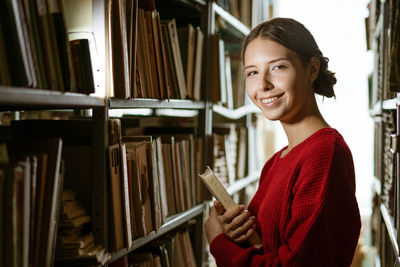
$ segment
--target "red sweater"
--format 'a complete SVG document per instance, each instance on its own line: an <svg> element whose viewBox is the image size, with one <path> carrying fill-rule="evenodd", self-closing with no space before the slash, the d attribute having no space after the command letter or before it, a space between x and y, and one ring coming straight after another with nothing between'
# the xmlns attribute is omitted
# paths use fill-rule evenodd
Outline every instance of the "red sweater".
<svg viewBox="0 0 400 267"><path fill-rule="evenodd" d="M263 249L258 249L248 246L239 246L229 240L225 234L218 235L210 244L210 250L219 267L280 266L335 267L350 266L358 240L361 226L359 211L355 195L355 176L352 155L341 135L334 128L325 128L318 131L296 146L284 158L280 157L282 150L278 151L265 165L262 171L258 190L248 207L249 212L257 218L257 232L261 235L263 243Z"/></svg>

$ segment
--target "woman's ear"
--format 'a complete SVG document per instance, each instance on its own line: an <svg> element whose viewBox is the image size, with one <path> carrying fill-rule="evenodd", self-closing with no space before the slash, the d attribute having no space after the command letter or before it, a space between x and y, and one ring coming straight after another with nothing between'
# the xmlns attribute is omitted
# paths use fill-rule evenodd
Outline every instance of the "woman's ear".
<svg viewBox="0 0 400 267"><path fill-rule="evenodd" d="M320 68L320 62L317 57L314 57L314 56L310 58L308 66L309 81L310 83L314 83L314 82L317 78L319 74Z"/></svg>

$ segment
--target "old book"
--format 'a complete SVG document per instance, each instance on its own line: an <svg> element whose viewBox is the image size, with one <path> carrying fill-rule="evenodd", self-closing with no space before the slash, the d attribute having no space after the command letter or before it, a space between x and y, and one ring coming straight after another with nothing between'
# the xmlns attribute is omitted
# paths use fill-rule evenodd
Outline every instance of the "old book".
<svg viewBox="0 0 400 267"><path fill-rule="evenodd" d="M231 64L231 59L229 54L227 50L225 53L225 70L226 86L227 104L227 108L232 109L234 108L234 100L232 84Z"/></svg>
<svg viewBox="0 0 400 267"><path fill-rule="evenodd" d="M17 220L19 237L18 244L19 250L19 255L21 258L21 266L25 267L29 267L29 250L30 232L29 234L30 226L30 208L31 170L31 166L30 162L29 157L23 157L22 159L18 159L15 166L21 167L22 173L22 180L17 181L17 188L18 192L17 201L18 216Z"/></svg>
<svg viewBox="0 0 400 267"><path fill-rule="evenodd" d="M50 89L61 91L64 91L64 86L62 80L62 76L59 58L58 55L58 51L53 21L50 15L47 2L46 0L36 0L37 13L39 25L39 32L41 39L43 50L43 54L45 61L47 82L48 82Z"/></svg>
<svg viewBox="0 0 400 267"><path fill-rule="evenodd" d="M192 87L193 93L193 99L197 101L200 101L201 97L201 85L202 67L203 51L204 35L202 31L197 26L196 31L196 38L195 51L194 62L193 89Z"/></svg>
<svg viewBox="0 0 400 267"><path fill-rule="evenodd" d="M59 180L60 176L62 141L60 138L44 138L31 140L23 139L16 141L9 142L9 151L15 155L47 154L47 163L45 169L45 175L40 177L39 200L37 203L40 207L37 216L39 218L37 222L37 236L36 257L37 266L42 266L50 263L51 261L53 250L53 234L56 230L57 214L57 197L59 196L60 184Z"/></svg>
<svg viewBox="0 0 400 267"><path fill-rule="evenodd" d="M34 60L36 70L38 73L38 84L39 88L43 88L46 89L50 88L50 84L48 82L46 75L46 61L44 53L45 49L43 45L44 40L41 37L40 26L38 18L38 14L35 1L24 0L24 6L26 10L28 25L30 36L32 43L32 47L34 50Z"/></svg>
<svg viewBox="0 0 400 267"><path fill-rule="evenodd" d="M211 92L211 99L210 99L213 103L217 103L221 101L222 96L221 95L221 86L220 84L224 77L220 75L219 60L219 38L220 40L219 34L214 34L210 36L211 42L211 51L212 59L210 69L211 67L211 74L210 81L211 79L210 85L212 89Z"/></svg>
<svg viewBox="0 0 400 267"><path fill-rule="evenodd" d="M137 231L137 229L135 219L134 203L133 201L134 197L133 195L132 166L131 156L129 152L127 150L126 155L127 164L128 182L129 202L130 207L131 227L132 238L134 239L138 236Z"/></svg>
<svg viewBox="0 0 400 267"><path fill-rule="evenodd" d="M69 42L74 73L75 84L77 92L87 94L93 93L95 92L92 66L88 39L77 39Z"/></svg>
<svg viewBox="0 0 400 267"><path fill-rule="evenodd" d="M151 203L149 193L149 188L150 184L147 170L148 166L146 155L146 145L145 141L140 143L131 145L127 142L127 150L130 155L132 167L132 172L133 194L134 199L135 221L138 233L138 237L147 236L153 229L152 224L152 220Z"/></svg>
<svg viewBox="0 0 400 267"><path fill-rule="evenodd" d="M172 47L172 43L168 30L168 25L164 23L161 23L161 30L165 51L165 62L164 64L167 70L169 79L169 82L171 86L170 89L170 98L175 98L179 99L180 97L180 92L178 88L179 87L178 83L177 74L174 63L173 56Z"/></svg>
<svg viewBox="0 0 400 267"><path fill-rule="evenodd" d="M143 64L143 70L140 74L141 81L143 81L142 89L142 93L143 93L142 97L147 98L153 98L153 92L155 87L154 85L154 81L152 77L155 73L152 72L151 64L151 60L150 53L148 45L149 39L146 20L145 11L140 8L138 13L139 17L138 30L138 35L142 37L138 41L140 42L138 46L138 59L140 59L139 64Z"/></svg>
<svg viewBox="0 0 400 267"><path fill-rule="evenodd" d="M63 6L62 1L56 0L51 0L47 3L49 3L49 15L53 22L56 42L58 54L57 55L59 59L62 76L65 91L70 91L72 86L71 83L70 64L71 62L69 54L70 55L68 38L64 19Z"/></svg>
<svg viewBox="0 0 400 267"><path fill-rule="evenodd" d="M11 164L6 167L6 171L4 203L4 214L8 214L3 222L4 231L3 242L4 242L3 249L4 256L3 262L4 266L17 266L21 263L18 261L18 246L17 242L18 237L17 220L17 195L16 193L17 189L17 185L16 181L23 179L21 175L21 168L16 168Z"/></svg>
<svg viewBox="0 0 400 267"><path fill-rule="evenodd" d="M172 136L172 160L174 168L173 167L174 173L174 182L176 195L177 211L181 212L187 209L186 205L185 204L184 187L182 167L182 156L180 149L180 142L176 142Z"/></svg>
<svg viewBox="0 0 400 267"><path fill-rule="evenodd" d="M161 27L161 22L159 13L157 11L156 16L156 18L159 36L160 42L161 55L162 61L162 65L164 73L164 86L165 84L164 90L164 94L167 99L173 98L172 97L172 83L171 72L169 68L169 64L168 62L165 41Z"/></svg>
<svg viewBox="0 0 400 267"><path fill-rule="evenodd" d="M5 41L4 39L4 35L2 27L0 27L0 67L1 65L0 72L0 84L3 85L8 86L12 85L11 80L10 72L9 71L8 60Z"/></svg>
<svg viewBox="0 0 400 267"><path fill-rule="evenodd" d="M172 154L172 147L170 143L163 143L162 146L162 153L164 170L164 174L166 189L167 203L168 211L167 216L171 216L177 212L175 197L174 181L173 176Z"/></svg>
<svg viewBox="0 0 400 267"><path fill-rule="evenodd" d="M112 219L113 245L115 250L119 250L125 247L124 236L123 210L122 201L121 172L120 174L121 166L121 156L119 144L114 144L116 145L111 145L108 149L108 155L110 178L111 191L112 215L113 213Z"/></svg>
<svg viewBox="0 0 400 267"><path fill-rule="evenodd" d="M183 68L186 79L187 95L189 99L193 99L193 87L194 61L195 49L196 33L194 27L190 24L183 27L178 27L178 36Z"/></svg>
<svg viewBox="0 0 400 267"><path fill-rule="evenodd" d="M164 99L167 98L166 91L166 81L164 76L167 75L164 73L163 66L163 58L161 44L161 32L159 32L160 26L159 28L159 23L157 18L158 14L156 10L153 10L151 13L153 36L155 52L155 55L157 70L159 89L160 99Z"/></svg>
<svg viewBox="0 0 400 267"><path fill-rule="evenodd" d="M198 174L205 185L217 200L221 202L221 203L225 209L229 209L231 207L236 205L232 198L221 183L212 170L208 167L203 174ZM260 237L259 237L257 233L255 233L249 238L249 242L254 246L258 248L262 247L262 241Z"/></svg>
<svg viewBox="0 0 400 267"><path fill-rule="evenodd" d="M131 223L131 211L129 195L128 172L127 162L127 158L126 145L124 144L120 144L121 162L121 180L122 199L124 215L124 225L125 240L127 247L127 249L130 249L133 241Z"/></svg>
<svg viewBox="0 0 400 267"><path fill-rule="evenodd" d="M20 2L15 0L11 1L2 1L0 5L0 19L4 32L7 28L7 42L5 42L6 53L9 57L8 64L9 72L12 84L18 86L33 86L34 73L32 73L31 64L31 54L28 37L26 34L26 25L23 23L24 15Z"/></svg>
<svg viewBox="0 0 400 267"><path fill-rule="evenodd" d="M136 66L137 62L137 43L138 43L137 39L138 33L137 35L138 29L138 0L127 0L127 23L128 45L128 56L130 77L131 97L138 97L138 90L136 81L137 77L136 78L137 70Z"/></svg>
<svg viewBox="0 0 400 267"><path fill-rule="evenodd" d="M112 73L114 93L114 97L126 99L131 97L129 77L130 78L129 72L128 51L127 35L126 18L126 4L125 0L112 0L111 7L111 38L112 60Z"/></svg>
<svg viewBox="0 0 400 267"><path fill-rule="evenodd" d="M176 23L175 18L171 20L166 22L167 24L169 37L170 37L173 59L175 70L177 74L177 81L180 95L180 99L185 99L187 95L186 80L184 74L180 52L178 36L176 27Z"/></svg>
<svg viewBox="0 0 400 267"><path fill-rule="evenodd" d="M152 136L123 136L123 142L133 145L133 144L145 141L146 143L146 156L148 164L148 173L150 185L151 205L152 214L153 222L153 229L158 230L165 221L162 215L160 192L160 187L158 166L157 157L157 151L156 142Z"/></svg>
<svg viewBox="0 0 400 267"><path fill-rule="evenodd" d="M147 49L149 57L149 65L151 73L150 78L152 79L152 83L153 85L152 90L151 97L157 99L161 99L160 94L160 89L157 72L158 72L156 60L155 46L154 41L154 35L152 23L152 16L151 11L145 10L144 13L147 33L148 41L147 45Z"/></svg>

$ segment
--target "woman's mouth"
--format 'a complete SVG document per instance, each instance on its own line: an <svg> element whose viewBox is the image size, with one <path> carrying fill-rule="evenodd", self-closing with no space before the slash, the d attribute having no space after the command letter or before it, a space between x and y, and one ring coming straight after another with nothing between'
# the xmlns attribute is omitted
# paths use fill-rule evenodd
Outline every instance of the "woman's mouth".
<svg viewBox="0 0 400 267"><path fill-rule="evenodd" d="M262 104L262 105L266 106L270 106L274 104L283 94L281 94L279 95L260 99Z"/></svg>

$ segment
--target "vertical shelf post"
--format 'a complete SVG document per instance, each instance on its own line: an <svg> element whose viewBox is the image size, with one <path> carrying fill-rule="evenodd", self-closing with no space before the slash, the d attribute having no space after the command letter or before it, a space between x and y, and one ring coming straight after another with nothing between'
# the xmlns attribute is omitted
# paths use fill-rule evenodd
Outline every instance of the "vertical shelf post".
<svg viewBox="0 0 400 267"><path fill-rule="evenodd" d="M108 191L107 166L106 152L108 145L108 107L103 108L93 108L92 149L92 162L91 166L92 180L92 187L93 191L92 198L92 229L96 239L96 242L101 243L107 250L109 249L108 226Z"/></svg>

